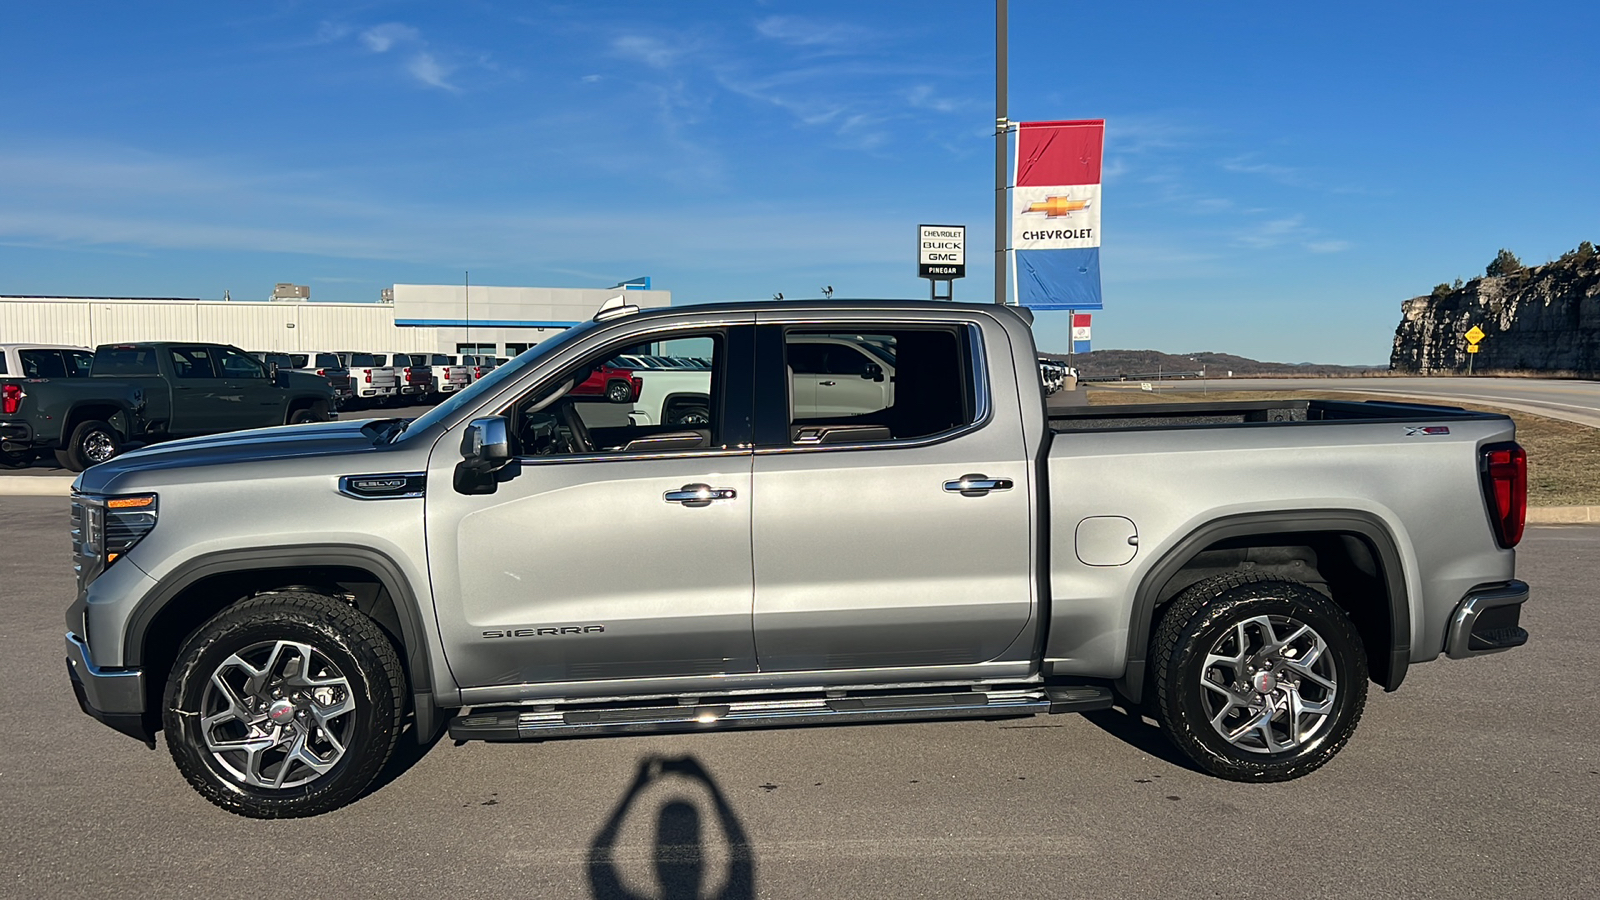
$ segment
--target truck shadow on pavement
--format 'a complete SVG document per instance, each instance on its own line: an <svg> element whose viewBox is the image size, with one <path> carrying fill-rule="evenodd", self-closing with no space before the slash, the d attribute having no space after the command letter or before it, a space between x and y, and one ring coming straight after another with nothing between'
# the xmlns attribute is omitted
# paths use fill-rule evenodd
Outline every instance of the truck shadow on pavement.
<svg viewBox="0 0 1600 900"><path fill-rule="evenodd" d="M408 715L403 731L396 742L395 749L387 763L364 793L365 797L379 792L398 779L423 759L444 736L445 732L442 727L429 741L420 743L416 740L414 723Z"/></svg>
<svg viewBox="0 0 1600 900"><path fill-rule="evenodd" d="M1083 714L1083 718L1110 735L1148 755L1187 771L1205 774L1191 761L1165 736L1159 726L1143 718L1138 711L1130 711L1119 706Z"/></svg>
<svg viewBox="0 0 1600 900"><path fill-rule="evenodd" d="M754 852L743 825L712 776L693 755L676 758L653 755L640 759L634 780L590 845L587 872L590 894L598 900L643 900L648 897L663 900L752 900L755 896ZM644 851L639 850L647 825L630 823L654 810L654 830ZM707 835L706 818L714 826Z"/></svg>

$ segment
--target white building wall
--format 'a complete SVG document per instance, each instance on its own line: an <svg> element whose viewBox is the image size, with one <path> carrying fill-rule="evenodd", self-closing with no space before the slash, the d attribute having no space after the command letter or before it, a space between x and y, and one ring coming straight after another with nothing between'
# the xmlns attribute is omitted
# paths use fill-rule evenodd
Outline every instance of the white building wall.
<svg viewBox="0 0 1600 900"><path fill-rule="evenodd" d="M0 342L60 343L92 347L107 343L160 340L201 341L232 344L247 350L404 352L419 351L454 353L458 344L494 344L497 354L508 355L507 345L536 344L591 316L617 289L575 289L472 286L470 326L466 311L467 294L462 286L395 285L395 303L232 302L197 300L0 297ZM626 291L628 302L645 307L670 306L670 291Z"/></svg>

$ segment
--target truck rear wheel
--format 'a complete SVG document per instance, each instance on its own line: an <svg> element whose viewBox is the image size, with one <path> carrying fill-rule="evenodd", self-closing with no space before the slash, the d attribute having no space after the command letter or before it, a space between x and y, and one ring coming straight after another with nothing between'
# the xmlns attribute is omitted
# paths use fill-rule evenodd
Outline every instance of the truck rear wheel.
<svg viewBox="0 0 1600 900"><path fill-rule="evenodd" d="M1188 588L1171 603L1162 618L1153 647L1156 717L1171 740L1204 770L1225 779L1250 782L1284 781L1304 775L1328 762L1347 743L1362 714L1367 690L1367 665L1360 637L1345 611L1317 591L1299 582L1238 573L1210 578Z"/></svg>
<svg viewBox="0 0 1600 900"><path fill-rule="evenodd" d="M386 635L367 617L335 599L308 592L285 592L253 598L225 609L190 636L179 653L165 690L164 726L171 755L188 782L210 802L233 813L254 818L290 818L318 815L348 804L362 795L389 759L401 729L406 683L397 653Z"/></svg>
<svg viewBox="0 0 1600 900"><path fill-rule="evenodd" d="M107 422L100 420L87 420L78 424L72 431L64 448L55 452L58 463L72 472L81 472L93 465L105 462L117 455L121 449L121 437Z"/></svg>

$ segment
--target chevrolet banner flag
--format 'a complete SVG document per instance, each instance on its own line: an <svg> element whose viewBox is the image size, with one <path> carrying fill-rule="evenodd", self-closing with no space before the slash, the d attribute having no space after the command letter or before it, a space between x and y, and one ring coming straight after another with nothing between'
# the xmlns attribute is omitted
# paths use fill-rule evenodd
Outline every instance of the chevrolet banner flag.
<svg viewBox="0 0 1600 900"><path fill-rule="evenodd" d="M1086 353L1091 352L1091 315L1086 313L1082 314L1075 313L1072 317L1072 331L1073 353Z"/></svg>
<svg viewBox="0 0 1600 900"><path fill-rule="evenodd" d="M1012 244L1014 252L1018 304L1038 309L1102 309L1099 257L1101 208L1101 166L1105 120L1072 121L1019 123L1016 141L1015 185L1013 189Z"/></svg>

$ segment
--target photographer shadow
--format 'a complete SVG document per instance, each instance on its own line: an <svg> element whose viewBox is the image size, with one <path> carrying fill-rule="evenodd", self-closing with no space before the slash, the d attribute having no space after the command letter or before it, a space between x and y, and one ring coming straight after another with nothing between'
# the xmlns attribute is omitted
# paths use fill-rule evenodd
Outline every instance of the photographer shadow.
<svg viewBox="0 0 1600 900"><path fill-rule="evenodd" d="M633 783L591 843L588 864L590 894L599 900L701 900L754 900L754 853L742 824L713 778L694 756L674 758L651 756L641 759ZM655 831L649 856L658 893L640 894L627 886L617 865L617 842L625 824L648 789L668 778L682 779L699 786L711 801L711 812L725 842L726 870L721 879L710 878L716 848L707 844L701 808L681 796L673 796L655 809ZM710 895L701 892L720 885L720 890Z"/></svg>

